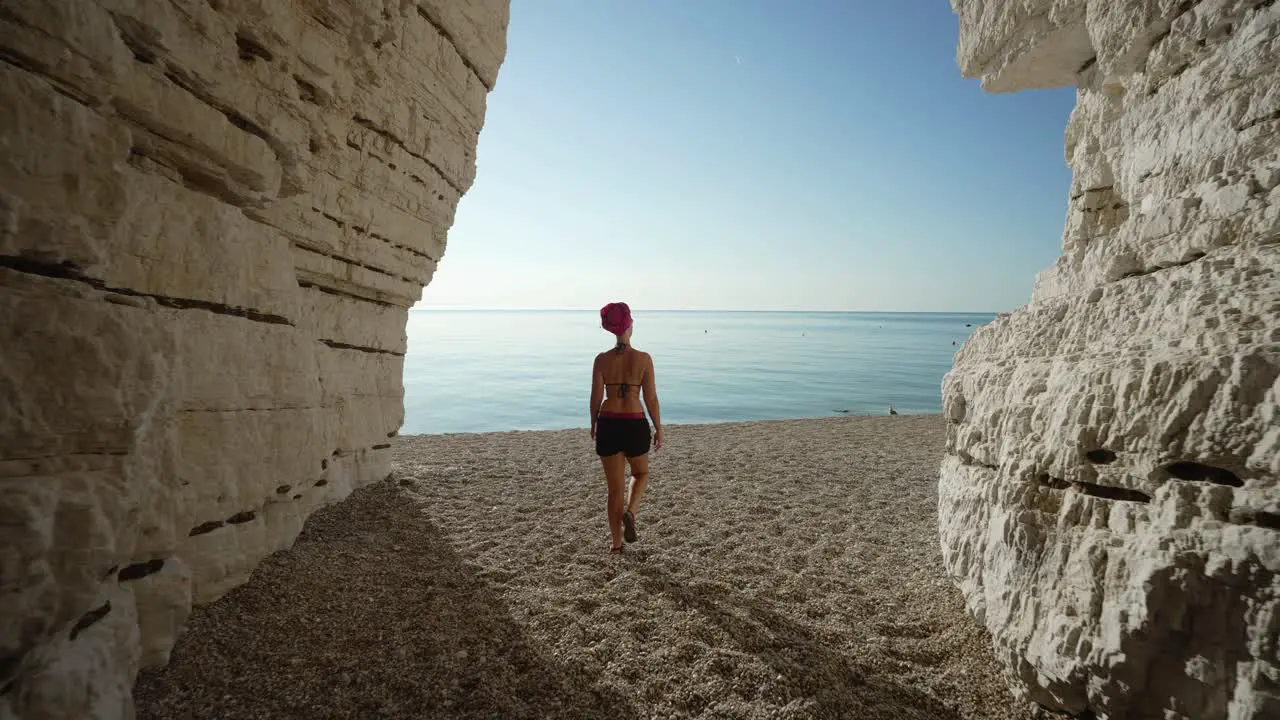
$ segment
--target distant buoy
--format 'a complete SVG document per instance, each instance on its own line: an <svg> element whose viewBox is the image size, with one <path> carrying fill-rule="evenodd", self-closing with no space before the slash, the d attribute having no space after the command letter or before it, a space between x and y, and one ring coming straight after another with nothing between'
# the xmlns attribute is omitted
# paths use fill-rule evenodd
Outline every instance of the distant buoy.
<svg viewBox="0 0 1280 720"><path fill-rule="evenodd" d="M965 327L971 327L971 324L966 322Z"/></svg>
<svg viewBox="0 0 1280 720"><path fill-rule="evenodd" d="M953 340L952 343L953 347L954 346L957 344L956 341Z"/></svg>

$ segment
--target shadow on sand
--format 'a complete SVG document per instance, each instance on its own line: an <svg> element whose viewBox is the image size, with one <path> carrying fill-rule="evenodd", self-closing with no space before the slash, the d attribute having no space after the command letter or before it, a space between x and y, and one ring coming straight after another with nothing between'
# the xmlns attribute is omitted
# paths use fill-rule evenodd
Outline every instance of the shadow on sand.
<svg viewBox="0 0 1280 720"><path fill-rule="evenodd" d="M651 594L663 594L722 628L736 642L736 649L752 655L785 679L792 697L804 697L810 701L801 713L807 718L856 718L860 720L962 720L957 711L917 688L897 681L887 669L874 669L875 658L860 657L831 647L802 625L771 609L762 601L746 597L721 585L680 582L655 563L638 563L633 566Z"/></svg>
<svg viewBox="0 0 1280 720"><path fill-rule="evenodd" d="M496 591L454 552L443 535L390 480L356 492L366 497L326 508L313 515L294 547L269 557L255 572L251 581L214 603L194 611L167 667L142 673L135 690L139 718L637 718L628 700L594 684L593 677L579 666L543 656L527 638Z"/></svg>

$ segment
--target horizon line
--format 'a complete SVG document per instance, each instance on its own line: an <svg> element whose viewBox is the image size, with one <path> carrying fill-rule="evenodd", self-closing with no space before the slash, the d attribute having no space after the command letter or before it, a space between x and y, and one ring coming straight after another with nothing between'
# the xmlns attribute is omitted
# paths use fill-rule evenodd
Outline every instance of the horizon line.
<svg viewBox="0 0 1280 720"><path fill-rule="evenodd" d="M674 312L761 313L871 313L894 314L947 314L970 315L997 315L1012 311L913 310L862 310L840 309L772 309L750 308L746 309L696 308L662 308L640 309L632 308L633 312ZM598 308L590 307L514 307L451 305L426 305L417 302L410 310L534 312L598 312Z"/></svg>

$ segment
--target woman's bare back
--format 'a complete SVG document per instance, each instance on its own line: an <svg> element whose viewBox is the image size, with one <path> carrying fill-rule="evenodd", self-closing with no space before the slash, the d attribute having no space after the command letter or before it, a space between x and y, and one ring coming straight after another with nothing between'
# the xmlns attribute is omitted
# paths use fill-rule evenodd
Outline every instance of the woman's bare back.
<svg viewBox="0 0 1280 720"><path fill-rule="evenodd" d="M650 381L652 361L648 353L628 347L619 352L614 349L598 354L595 363L597 382L604 384L605 398L599 409L603 411L624 413L643 412L642 399L642 391L645 382Z"/></svg>

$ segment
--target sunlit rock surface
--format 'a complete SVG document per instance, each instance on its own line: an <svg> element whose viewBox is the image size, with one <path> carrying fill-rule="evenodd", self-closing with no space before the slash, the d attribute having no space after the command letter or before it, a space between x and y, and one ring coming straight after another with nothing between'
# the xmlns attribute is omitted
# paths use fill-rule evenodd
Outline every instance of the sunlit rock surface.
<svg viewBox="0 0 1280 720"><path fill-rule="evenodd" d="M1051 708L1114 718L1280 718L1280 219L1280 4L1268 1L952 0L961 25L959 61L964 73L994 92L1077 84L1079 97L1066 132L1066 155L1074 174L1060 260L1038 278L1031 304L981 329L965 344L944 384L945 413L951 425L940 485L940 526L945 559L974 614L985 622L1016 690Z"/></svg>
<svg viewBox="0 0 1280 720"><path fill-rule="evenodd" d="M310 512L389 472L389 442L401 425L405 315L433 274L460 196L473 184L477 138L505 50L508 2L494 0L5 0L0 9L0 429L0 718L129 717L132 680L140 665L163 663L192 603L208 602L245 580L259 559L291 543Z"/></svg>

